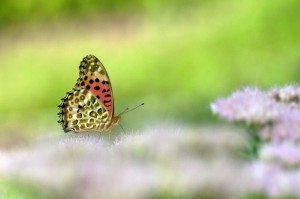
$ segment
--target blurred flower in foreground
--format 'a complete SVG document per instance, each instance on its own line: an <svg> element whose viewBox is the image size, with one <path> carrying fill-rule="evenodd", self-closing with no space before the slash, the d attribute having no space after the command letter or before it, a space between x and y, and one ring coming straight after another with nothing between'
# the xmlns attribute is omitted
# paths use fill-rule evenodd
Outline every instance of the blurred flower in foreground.
<svg viewBox="0 0 300 199"><path fill-rule="evenodd" d="M38 189L43 189L53 193L54 197L77 198L168 198L172 197L181 198L229 198L241 196L252 189L249 182L250 177L245 168L246 162L238 158L235 154L246 142L245 138L234 130L226 128L204 128L196 130L175 128L167 126L163 126L140 133L127 134L118 136L113 143L101 138L84 134L75 134L71 136L62 136L58 138L49 140L41 140L29 147L21 150L2 153L0 157L0 164L5 161L5 167L0 167L0 177L8 179L18 179L25 184L29 183L38 185Z"/></svg>
<svg viewBox="0 0 300 199"><path fill-rule="evenodd" d="M300 191L299 187L300 179L300 170L287 170L283 168L276 164L268 164L260 162L257 162L252 165L250 170L253 174L253 183L260 187L260 191L267 195L267 198L296 198L300 197Z"/></svg>
<svg viewBox="0 0 300 199"><path fill-rule="evenodd" d="M270 143L263 145L260 151L259 155L259 159L264 162L273 163L275 163L286 169L296 169L300 168L300 146L298 143L288 142L277 144L279 143Z"/></svg>
<svg viewBox="0 0 300 199"><path fill-rule="evenodd" d="M278 198L287 197L300 197L300 191L299 187L300 179L300 145L295 143L286 143L288 142L279 144L277 143L264 144L259 153L259 159L253 162L254 163L250 166L250 170L253 174L253 182L261 188L259 189L269 197L274 197Z"/></svg>

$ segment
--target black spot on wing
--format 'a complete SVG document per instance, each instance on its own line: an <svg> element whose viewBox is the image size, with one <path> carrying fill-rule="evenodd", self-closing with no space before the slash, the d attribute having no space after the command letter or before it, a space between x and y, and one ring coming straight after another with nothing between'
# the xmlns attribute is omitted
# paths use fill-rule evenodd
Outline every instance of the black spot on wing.
<svg viewBox="0 0 300 199"><path fill-rule="evenodd" d="M112 100L104 100L103 102L105 106L106 106L110 105L111 101Z"/></svg>
<svg viewBox="0 0 300 199"><path fill-rule="evenodd" d="M105 84L109 84L109 81L104 81L104 80L100 83Z"/></svg>
<svg viewBox="0 0 300 199"><path fill-rule="evenodd" d="M104 89L103 88L102 93L109 92L111 90L109 89Z"/></svg>
<svg viewBox="0 0 300 199"><path fill-rule="evenodd" d="M65 108L66 107L65 103L62 103L62 104L57 107Z"/></svg>
<svg viewBox="0 0 300 199"><path fill-rule="evenodd" d="M96 99L95 97L92 97L91 100L93 104L95 103Z"/></svg>

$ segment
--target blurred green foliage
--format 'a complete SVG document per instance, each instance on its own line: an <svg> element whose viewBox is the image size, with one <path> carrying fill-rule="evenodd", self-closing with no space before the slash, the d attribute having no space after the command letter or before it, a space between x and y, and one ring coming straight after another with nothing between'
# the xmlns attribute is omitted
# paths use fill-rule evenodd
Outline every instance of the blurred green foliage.
<svg viewBox="0 0 300 199"><path fill-rule="evenodd" d="M229 1L161 1L155 0L131 1L78 1L48 1L26 0L21 2L5 0L1 2L0 11L1 34L0 41L0 63L1 67L0 82L2 86L0 106L0 118L2 127L17 128L19 124L24 129L44 129L46 125L61 130L56 123L57 118L56 113L60 100L74 85L78 75L78 67L81 60L86 54L95 54L104 64L111 78L115 99L116 113L145 101L145 106L122 118L126 127L145 126L161 120L171 120L199 124L203 121L210 121L214 118L210 113L209 104L212 100L244 85L253 85L265 87L299 81L300 63L300 27L299 23L300 13L300 3L296 0Z"/></svg>
<svg viewBox="0 0 300 199"><path fill-rule="evenodd" d="M51 193L44 191L46 190L41 190L40 186L38 189L33 183L31 183L19 182L19 181L15 179L13 180L1 180L0 182L1 190L0 195L2 198L9 199L29 199L40 198L49 199L53 199L56 197L51 196Z"/></svg>
<svg viewBox="0 0 300 199"><path fill-rule="evenodd" d="M22 22L30 20L51 19L56 19L60 17L82 17L87 15L100 14L107 14L109 15L119 13L126 13L133 14L146 12L150 13L155 11L177 10L192 7L196 5L200 5L206 2L206 1L189 0L185 1L176 0L172 1L164 0L165 1L153 0L130 0L126 1L118 0L110 1L112 0L88 0L84 1L76 0L60 0L46 1L32 0L16 1L4 0L1 2L0 13L0 24L4 25L8 25L12 23L18 22Z"/></svg>

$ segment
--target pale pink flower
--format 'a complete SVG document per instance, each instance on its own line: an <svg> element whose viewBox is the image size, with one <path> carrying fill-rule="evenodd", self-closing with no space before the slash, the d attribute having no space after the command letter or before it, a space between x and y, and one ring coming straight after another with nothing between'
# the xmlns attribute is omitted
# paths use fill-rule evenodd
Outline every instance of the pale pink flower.
<svg viewBox="0 0 300 199"><path fill-rule="evenodd" d="M241 121L258 127L256 134L257 133L263 141L273 141L277 142L288 141L300 141L300 106L299 102L300 88L297 84L280 87L275 87L270 91L264 91L257 88L249 87L239 90L235 92L227 98L222 98L211 104L211 108L214 113L231 122L237 122Z"/></svg>
<svg viewBox="0 0 300 199"><path fill-rule="evenodd" d="M259 159L264 162L273 163L280 165L285 168L290 168L292 169L300 167L300 145L299 143L291 142L284 142L282 143L272 143L264 144L261 148L261 149L259 153Z"/></svg>
<svg viewBox="0 0 300 199"><path fill-rule="evenodd" d="M211 108L213 113L217 114L227 120L232 122L237 121L244 121L249 124L264 124L276 121L278 118L280 113L278 109L277 104L264 92L256 88L248 87L237 91L227 98L221 98L211 104Z"/></svg>
<svg viewBox="0 0 300 199"><path fill-rule="evenodd" d="M300 191L299 187L300 179L300 170L298 169L292 170L288 170L284 168L277 164L259 162L255 162L249 167L249 171L252 175L252 183L256 185L258 191L266 194L270 198L298 197L300 197Z"/></svg>

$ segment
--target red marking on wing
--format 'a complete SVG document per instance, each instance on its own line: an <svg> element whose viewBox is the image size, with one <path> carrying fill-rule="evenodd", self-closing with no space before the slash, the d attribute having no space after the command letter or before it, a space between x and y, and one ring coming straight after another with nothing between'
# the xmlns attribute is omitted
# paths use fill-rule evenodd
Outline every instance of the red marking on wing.
<svg viewBox="0 0 300 199"><path fill-rule="evenodd" d="M112 114L113 109L113 105L112 92L111 88L109 84L103 84L100 82L98 83L94 83L91 88L90 91L99 99L106 108L109 113ZM98 87L100 87L100 89L98 90L94 89ZM97 97L98 95L100 98Z"/></svg>
<svg viewBox="0 0 300 199"><path fill-rule="evenodd" d="M94 96L98 98L100 102L104 105L106 109L113 118L114 112L114 102L112 88L110 82L109 77L103 65L99 60L99 59L92 55L87 55L82 61L79 67L80 70L79 77L75 86L75 87L80 88L85 88L89 90ZM92 70L92 68L97 64L100 68L102 70ZM89 81L92 80L92 82Z"/></svg>

